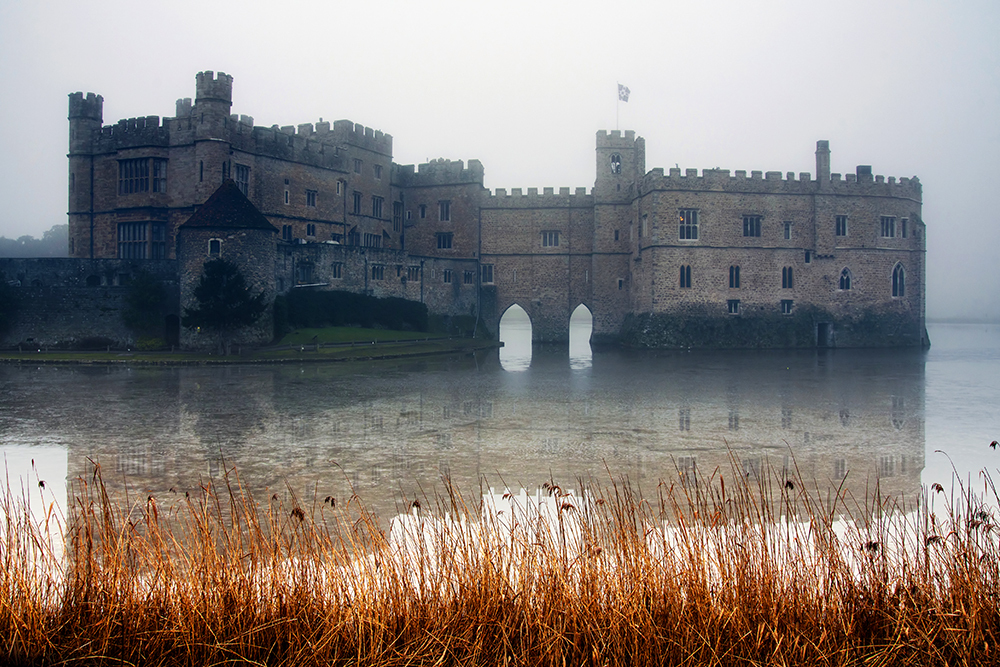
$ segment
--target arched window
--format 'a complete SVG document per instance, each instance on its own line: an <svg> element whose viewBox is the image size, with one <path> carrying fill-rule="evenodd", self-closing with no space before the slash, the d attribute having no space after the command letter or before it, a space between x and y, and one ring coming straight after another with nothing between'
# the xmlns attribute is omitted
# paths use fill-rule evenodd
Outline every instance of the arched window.
<svg viewBox="0 0 1000 667"><path fill-rule="evenodd" d="M783 267L782 272L782 289L792 289L794 284L793 279L793 267Z"/></svg>
<svg viewBox="0 0 1000 667"><path fill-rule="evenodd" d="M848 268L844 268L840 274L839 287L840 290L850 290L852 286L852 274Z"/></svg>
<svg viewBox="0 0 1000 667"><path fill-rule="evenodd" d="M209 256L217 258L221 256L221 246L222 242L221 239L214 238L209 240L209 244L208 251Z"/></svg>
<svg viewBox="0 0 1000 667"><path fill-rule="evenodd" d="M621 174L621 156L616 153L611 155L610 160L610 166L612 174Z"/></svg>
<svg viewBox="0 0 1000 667"><path fill-rule="evenodd" d="M892 274L892 297L905 297L905 271L902 265L897 263L894 268Z"/></svg>

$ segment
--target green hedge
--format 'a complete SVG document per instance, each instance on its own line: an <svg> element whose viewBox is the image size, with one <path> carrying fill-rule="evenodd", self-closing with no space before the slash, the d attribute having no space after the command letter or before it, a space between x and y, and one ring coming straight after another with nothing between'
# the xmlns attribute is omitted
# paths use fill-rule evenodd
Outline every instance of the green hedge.
<svg viewBox="0 0 1000 667"><path fill-rule="evenodd" d="M274 312L277 338L293 328L312 328L332 326L358 326L366 328L382 328L405 331L428 331L428 311L425 304L394 297L380 298L348 292L297 289L276 298Z"/></svg>

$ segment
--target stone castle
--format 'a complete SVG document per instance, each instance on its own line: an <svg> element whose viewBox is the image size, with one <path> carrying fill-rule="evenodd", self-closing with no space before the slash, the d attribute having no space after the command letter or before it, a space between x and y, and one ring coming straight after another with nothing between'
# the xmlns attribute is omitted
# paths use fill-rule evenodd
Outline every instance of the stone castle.
<svg viewBox="0 0 1000 667"><path fill-rule="evenodd" d="M815 178L807 173L646 168L644 140L631 131L597 132L594 188L487 190L480 161L435 160L418 166L393 163L391 135L344 120L269 127L255 126L251 116L231 114L233 77L208 71L196 75L196 99L178 99L175 116L134 118L103 126L103 98L92 93L71 93L69 100L69 251L76 261L104 262L103 274L76 268L78 286L115 287L117 278L108 262L177 272L181 304L204 259L239 255L259 286L276 295L298 288L347 290L423 301L432 313L479 316L494 333L505 310L517 303L530 315L535 341L566 341L570 314L582 303L592 313L594 339L643 346L791 347L925 345L925 226L921 217L921 186L917 178L884 178L865 165L848 174L832 173L829 142L817 141ZM274 229L183 229L199 208L227 180L232 180Z"/></svg>

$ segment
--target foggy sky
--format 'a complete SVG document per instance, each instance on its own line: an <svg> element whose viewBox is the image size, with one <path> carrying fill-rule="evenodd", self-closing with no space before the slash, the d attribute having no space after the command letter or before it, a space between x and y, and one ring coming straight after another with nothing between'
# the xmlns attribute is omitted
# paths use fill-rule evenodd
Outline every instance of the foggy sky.
<svg viewBox="0 0 1000 667"><path fill-rule="evenodd" d="M0 236L35 235L66 220L67 95L76 90L104 95L104 124L139 115L173 116L175 99L194 96L194 73L205 69L234 75L234 112L252 115L257 125L287 125L345 118L393 134L395 161L406 165L440 157L484 162L487 188L593 187L595 131L616 128L616 82L630 86L633 96L618 108L618 126L646 137L647 167L815 172L815 141L830 140L833 172L848 173L861 163L888 177L919 176L924 188L923 218L927 225L929 317L1000 317L1000 278L993 259L1000 245L1000 191L993 159L1000 151L1000 5L994 1L920 2L846 0L823 3L797 1L581 2L200 2L144 3L112 1L94 2L0 2L0 159Z"/></svg>

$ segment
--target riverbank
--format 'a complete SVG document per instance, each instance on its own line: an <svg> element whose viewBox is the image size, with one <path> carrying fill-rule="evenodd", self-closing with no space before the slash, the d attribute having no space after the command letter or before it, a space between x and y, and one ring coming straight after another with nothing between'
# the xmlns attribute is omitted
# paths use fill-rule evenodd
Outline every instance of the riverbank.
<svg viewBox="0 0 1000 667"><path fill-rule="evenodd" d="M309 363L378 360L453 354L470 354L478 351L498 348L503 344L495 340L439 337L397 338L392 335L398 332L380 331L378 336L368 336L346 341L330 342L320 338L306 342L256 348L235 348L236 353L229 356L201 352L179 351L72 351L66 350L0 351L0 364L195 366L250 364Z"/></svg>

